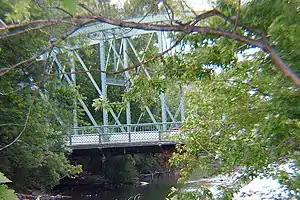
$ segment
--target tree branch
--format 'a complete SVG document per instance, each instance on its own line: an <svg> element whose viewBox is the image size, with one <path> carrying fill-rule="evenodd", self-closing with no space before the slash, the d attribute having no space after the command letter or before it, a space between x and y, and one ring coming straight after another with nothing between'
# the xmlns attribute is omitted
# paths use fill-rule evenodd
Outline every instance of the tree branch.
<svg viewBox="0 0 300 200"><path fill-rule="evenodd" d="M146 23L138 23L130 21L114 20L116 19L106 18L102 16L80 16L80 15L76 17L80 19L85 18L97 20L106 23L122 27L126 27L131 28L147 30L166 31L185 32L189 26L190 33L195 33L213 35L229 38L252 46L261 48L266 52L270 54L274 64L282 71L284 75L288 77L297 87L300 87L300 79L281 58L276 52L274 48L269 44L267 43L265 39L251 39L244 36L240 34L234 32L217 29L209 27L194 26L182 25L166 25ZM215 15L219 15L219 12L215 10L212 10L197 16L194 21L194 25L201 20Z"/></svg>
<svg viewBox="0 0 300 200"><path fill-rule="evenodd" d="M114 75L126 72L127 71L133 70L138 68L151 62L164 55L174 48L174 47L178 45L188 33L188 31L186 31L178 38L172 46L165 50L166 51L161 52L145 61L141 62L131 66L129 66L117 71L106 71L98 69L90 70L85 70L73 72L69 72L59 73L62 74L79 74L89 72L96 72L105 73L110 75ZM47 74L47 76L56 76L59 74Z"/></svg>
<svg viewBox="0 0 300 200"><path fill-rule="evenodd" d="M0 127L7 126L25 126L22 124L10 123L6 123L4 124L0 124Z"/></svg>
<svg viewBox="0 0 300 200"><path fill-rule="evenodd" d="M196 16L198 15L195 10L194 10L187 4L185 0L180 1L184 3L183 4Z"/></svg>
<svg viewBox="0 0 300 200"><path fill-rule="evenodd" d="M86 21L88 22L85 22L73 29L64 35L58 40L52 43L52 44L45 48L41 51L35 56L26 60L24 60L14 65L9 68L4 68L0 69L0 77L6 74L10 71L26 63L32 62L36 60L37 58L51 49L56 46L63 41L72 34L79 29L84 26L92 22L90 21Z"/></svg>
<svg viewBox="0 0 300 200"><path fill-rule="evenodd" d="M233 31L236 32L236 30L238 23L240 12L241 4L241 0L237 0L238 2L238 9L236 15L235 22L234 26Z"/></svg>
<svg viewBox="0 0 300 200"><path fill-rule="evenodd" d="M300 79L295 72L293 72L289 66L285 63L276 51L270 44L266 43L265 43L263 47L264 51L270 54L270 56L272 60L276 67L278 67L283 74L287 77L298 87L300 87Z"/></svg>
<svg viewBox="0 0 300 200"><path fill-rule="evenodd" d="M22 31L14 32L16 33L6 34L0 35L0 40L3 39L15 36L26 33L36 30L43 29L43 28L52 26L52 24L48 24L44 25L40 25L36 27L26 29Z"/></svg>
<svg viewBox="0 0 300 200"><path fill-rule="evenodd" d="M89 19L90 21L83 23L64 36L53 44L44 49L40 54L30 59L21 62L15 65L10 68L6 68L0 69L0 76L4 75L9 71L25 63L34 61L38 56L44 53L49 50L54 46L61 42L78 29L95 20L117 26L130 28L147 30L156 31L165 31L184 32L183 37L190 33L196 33L206 35L216 35L216 36L229 38L255 47L259 47L267 53L269 53L273 62L282 72L286 76L298 87L300 87L300 79L290 68L282 59L276 52L274 48L267 42L266 38L258 39L254 39L246 37L240 34L235 32L218 29L210 27L206 27L196 26L199 21L206 19L213 16L218 16L231 23L241 27L253 33L257 36L260 36L255 30L248 26L242 24L236 20L231 19L220 12L216 10L212 10L207 12L197 15L193 21L186 24L181 24L177 25L171 24L161 24L141 23L130 21L118 20L109 18L99 15L77 15L76 18L85 20ZM124 69L120 71L113 73L121 73L128 70L135 69L163 55L171 49L165 51L160 53L147 61L138 64ZM13 25L13 27L17 27L24 26L31 24L46 22L51 23L58 23L63 21L61 20L56 20L52 21L46 20L35 20L37 21L29 22L24 24L18 25ZM173 48L174 46L170 47Z"/></svg>
<svg viewBox="0 0 300 200"><path fill-rule="evenodd" d="M46 20L35 20L19 24L16 24L8 25L5 27L0 27L0 31L5 31L18 28L22 28L27 26L39 24L53 24L64 23L72 25L76 25L77 24L71 21L68 21L60 19L48 19Z"/></svg>
<svg viewBox="0 0 300 200"><path fill-rule="evenodd" d="M38 89L36 89L35 92L34 97L32 101L28 110L28 113L27 113L25 122L22 129L14 140L8 144L2 147L0 147L0 151L1 151L9 147L19 140L19 139L25 131L27 127L29 122L30 116L32 109L33 106L38 94Z"/></svg>
<svg viewBox="0 0 300 200"><path fill-rule="evenodd" d="M49 7L51 8L59 10L66 14L72 18L73 18L73 15L71 13L60 7L56 6L57 7Z"/></svg>
<svg viewBox="0 0 300 200"><path fill-rule="evenodd" d="M78 5L83 8L83 9L87 11L93 15L95 15L97 14L93 12L89 7L82 3L79 3Z"/></svg>

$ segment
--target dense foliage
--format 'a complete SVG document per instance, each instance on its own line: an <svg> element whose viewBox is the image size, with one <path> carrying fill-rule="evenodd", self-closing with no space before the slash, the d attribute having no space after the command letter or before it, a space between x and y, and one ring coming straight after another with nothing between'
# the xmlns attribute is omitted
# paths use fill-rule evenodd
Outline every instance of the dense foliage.
<svg viewBox="0 0 300 200"><path fill-rule="evenodd" d="M35 92L31 87L24 88L20 91L6 95L0 97L1 106L1 123L2 121L0 141L2 147L11 142L22 132L21 138L11 147L5 149L0 152L0 168L14 183L18 189L27 189L25 188L42 189L50 188L58 183L61 177L66 176L75 172L79 172L77 168L70 165L65 157L66 149L65 151L66 140L70 133L69 128L69 124L71 120L70 106L73 107L74 92L63 86L55 85L50 89L50 85L46 88L51 90L51 94L48 99L36 98L33 106L32 101ZM4 92L18 90L18 87L11 86L8 80L3 78L0 82L1 86L5 86ZM29 108L31 113L28 123L26 123L27 116ZM58 117L63 124L58 123ZM25 125L26 129L22 134ZM59 116L56 114L59 112Z"/></svg>
<svg viewBox="0 0 300 200"><path fill-rule="evenodd" d="M44 71L49 67L47 61L40 61L27 66L22 69L18 69L6 76L1 76L0 81L0 133L0 171L2 172L13 181L12 186L20 191L29 189L38 190L43 190L51 188L58 183L62 177L75 174L81 171L80 167L70 165L66 157L69 152L66 148L66 140L70 133L69 127L72 122L72 115L73 101L76 96L76 91L70 88L64 83L44 76ZM29 34L25 34L21 37L16 37L1 39L0 44L1 59L0 64L1 69L11 66L17 61L26 59L33 54L38 52L42 45L47 44L48 36L44 34L43 30L37 30ZM23 7L21 2L16 2L15 8L6 1L1 1L1 8L0 15L3 20L5 15L8 20L12 20L19 15L13 15L13 10L21 15L23 13L19 9L29 8L31 14L35 17L40 17L41 13L36 4ZM32 41L30 38L36 38ZM7 187L2 184L1 187Z"/></svg>
<svg viewBox="0 0 300 200"><path fill-rule="evenodd" d="M252 49L226 39L191 36L189 41L194 45L194 52L185 55L185 63L191 62L196 59L200 62L188 66L198 66L202 63L202 70L211 69L210 75L197 80L184 77L183 82L194 80L186 86L186 103L187 107L186 120L183 129L187 134L185 147L179 147L179 151L171 160L172 164L182 167L181 173L183 181L188 179L194 171L207 172L214 176L222 174L233 174L238 172L243 175L233 185L226 188L220 187L224 191L222 199L231 199L233 194L246 182L258 176L276 177L291 190L291 195L299 196L299 174L288 174L275 168L290 161L296 166L299 161L299 105L299 89L295 87L278 72L265 54L258 49ZM298 53L299 43L293 41L299 40L299 20L290 20L299 18L299 1L257 1L253 0L241 8L241 21L251 25L261 31L266 33L295 71L299 71L299 59L295 58ZM204 189L202 193L188 194L184 193L174 197L178 199L189 198L193 199L202 198L212 198L210 192ZM235 5L229 1L218 1L217 6L227 12ZM196 74L190 71L195 67L187 67L185 74ZM217 23L214 19L211 23Z"/></svg>

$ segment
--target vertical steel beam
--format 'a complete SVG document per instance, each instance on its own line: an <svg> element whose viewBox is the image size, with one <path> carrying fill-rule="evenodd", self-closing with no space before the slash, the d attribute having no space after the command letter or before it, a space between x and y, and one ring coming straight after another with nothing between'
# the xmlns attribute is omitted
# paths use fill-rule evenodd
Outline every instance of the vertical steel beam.
<svg viewBox="0 0 300 200"><path fill-rule="evenodd" d="M184 94L184 90L183 86L180 86L180 104L181 108L180 106L181 112L181 122L183 122L185 117L185 107Z"/></svg>
<svg viewBox="0 0 300 200"><path fill-rule="evenodd" d="M167 127L167 125L165 124L167 121L167 116L165 102L165 97L162 92L160 95L161 104L162 120L163 126L163 130L166 131Z"/></svg>
<svg viewBox="0 0 300 200"><path fill-rule="evenodd" d="M101 39L99 44L100 58L100 67L101 71L106 71L106 67L105 50L105 43L103 39ZM103 100L107 100L107 90L106 77L106 73L102 72L101 73L101 82L102 96ZM103 124L104 126L108 125L108 113L105 107L103 107ZM104 134L108 133L107 132L106 128L104 131Z"/></svg>
<svg viewBox="0 0 300 200"><path fill-rule="evenodd" d="M163 93L161 93L160 96L161 104L162 120L163 126L163 130L166 131L167 127L167 125L163 123L166 123L167 121L167 115L166 110L165 97ZM162 39L163 34L162 32L158 32L158 38L159 48L159 52L163 52L164 51L163 38Z"/></svg>
<svg viewBox="0 0 300 200"><path fill-rule="evenodd" d="M71 71L71 80L73 84L73 87L76 87L76 82L75 65L74 59L73 55L74 56L72 52L69 52L69 54L71 66L70 73ZM73 113L73 127L78 127L77 114L77 98L75 97L73 101L74 106Z"/></svg>
<svg viewBox="0 0 300 200"><path fill-rule="evenodd" d="M113 58L114 62L113 60L114 64L114 70L117 71L117 65L118 67L117 62L117 55L116 57L115 53L113 53ZM113 39L110 45L112 45L115 49L116 47L116 41L117 40Z"/></svg>
<svg viewBox="0 0 300 200"><path fill-rule="evenodd" d="M127 38L123 38L123 60L124 68L127 68L129 65L128 59L127 44ZM131 108L130 103L131 102L127 101L126 106L126 121L127 125L130 125L131 123ZM129 91L130 85L130 79L129 72L127 71L125 72L126 88L126 92ZM130 126L127 126L127 131L130 132Z"/></svg>

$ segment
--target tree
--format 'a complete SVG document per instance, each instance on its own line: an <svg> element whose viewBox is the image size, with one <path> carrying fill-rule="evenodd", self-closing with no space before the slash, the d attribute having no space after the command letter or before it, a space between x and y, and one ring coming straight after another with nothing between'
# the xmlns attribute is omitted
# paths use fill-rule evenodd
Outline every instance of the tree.
<svg viewBox="0 0 300 200"><path fill-rule="evenodd" d="M183 167L181 173L183 180L187 180L194 171L210 172L210 175L231 174L238 170L242 175L235 184L227 188L219 187L224 191L222 199L231 199L233 194L245 183L257 176L276 177L292 191L290 195L299 197L299 174L287 174L286 172L273 169L287 162L293 162L296 167L299 160L298 152L299 134L299 89L294 87L277 72L264 54L259 50L243 50L243 59L238 62L235 56L242 48L240 44L226 39L191 36L188 40L195 48L193 52L184 55L184 60L195 61L195 63L186 65L187 61L178 60L184 65L185 73L194 75L187 79L181 76L181 80L188 82L186 97L187 115L183 130L187 132L186 145L178 150L179 153L175 154L170 162L176 166ZM292 9L298 1L291 2L275 1L252 1L240 11L246 13L244 17L248 20L254 17L259 10L266 15L259 15L258 25L262 30L267 32L272 41L278 44L278 51L282 52L290 62L295 71L299 71L298 60L293 53L298 47L293 41L300 36L294 28L299 26L298 22L288 20L291 14L294 18L299 18L299 12ZM173 199L183 199L212 198L211 193L205 187L200 193L179 193ZM202 75L200 80L195 76L197 72L193 66L199 66L199 64L207 67L201 68L198 74ZM212 70L207 77L201 74L205 68ZM230 5L221 4L219 9L229 9ZM222 69L222 73L213 72L217 68ZM275 12L268 12L263 9L271 10ZM282 34L283 29L286 34Z"/></svg>
<svg viewBox="0 0 300 200"><path fill-rule="evenodd" d="M0 119L1 123L0 128L1 133L0 138L0 171L4 172L6 176L13 180L12 186L19 191L31 189L35 189L42 190L51 188L59 182L60 178L80 172L80 166L74 166L70 165L66 157L68 153L65 142L70 133L69 128L72 117L69 111L73 106L73 100L76 96L76 92L70 89L64 84L56 80L52 80L44 76L44 70L49 70L48 61L40 61L23 68L15 71L8 76L1 77L0 82ZM2 38L0 42L1 59L0 63L1 69L11 66L15 61L19 61L25 59L35 53L40 46L47 45L48 38L42 31L37 29L20 37ZM37 11L38 5L28 6L31 14L35 17L40 17L42 13ZM2 0L1 4L12 14L13 10L8 2ZM19 9L27 9L20 5L17 5ZM1 10L0 15L4 16L5 13ZM37 39L31 41L32 37ZM11 15L6 14L7 18Z"/></svg>
<svg viewBox="0 0 300 200"><path fill-rule="evenodd" d="M20 190L26 190L27 188L44 190L52 187L58 183L61 177L66 176L80 172L80 167L71 166L65 156L67 152L65 148L67 139L70 133L69 128L72 117L69 111L73 104L74 92L63 85L59 86L55 83L51 84L49 82L44 91L48 90L52 92L47 100L40 97L34 97L34 104L30 101L35 92L30 87L24 88L16 93L6 93L6 95L0 96L1 112L1 131L0 142L1 146L0 159L0 168L10 179L14 180L13 185ZM0 85L8 91L17 91L12 82L5 78L0 80ZM19 137L18 141L14 143L12 148L4 148L11 144L12 140ZM30 121L28 118L28 108L31 116ZM63 124L60 124L57 118L59 118Z"/></svg>
<svg viewBox="0 0 300 200"><path fill-rule="evenodd" d="M194 171L208 172L213 176L224 174L231 174L238 170L243 175L236 184L236 188L232 192L237 191L241 185L257 176L264 174L264 176L280 176L280 172L274 172L272 168L272 164L280 165L292 160L294 161L298 159L297 153L298 149L299 137L298 131L299 115L299 93L289 86L278 73L266 70L262 60L256 61L247 61L237 64L234 69L227 70L219 75L213 75L209 78L204 78L200 81L196 81L190 86L192 89L186 93L187 107L186 120L183 130L189 133L186 139L186 145L172 158L171 162L177 166L185 166L181 174L185 181ZM295 185L290 185L292 190L297 190ZM294 177L289 175L287 178L291 181ZM277 85L282 85L281 90L278 90Z"/></svg>

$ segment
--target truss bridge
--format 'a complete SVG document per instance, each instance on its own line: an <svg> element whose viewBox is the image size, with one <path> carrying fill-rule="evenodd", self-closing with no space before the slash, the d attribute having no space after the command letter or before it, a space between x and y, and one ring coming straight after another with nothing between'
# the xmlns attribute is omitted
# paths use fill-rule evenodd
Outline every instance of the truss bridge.
<svg viewBox="0 0 300 200"><path fill-rule="evenodd" d="M61 82L65 82L72 88L77 90L78 94L74 101L72 134L67 142L69 147L73 150L119 148L157 146L171 145L174 147L176 143L173 136L178 134L184 118L185 107L184 100L184 86L178 85L174 85L169 91L161 91L156 97L159 101L155 106L149 106L144 103L143 95L144 91L140 91L140 97L139 101L132 102L126 102L126 108L117 110L111 106L103 106L99 111L95 111L91 104L92 100L99 98L111 102L116 98L116 93L112 94L111 90L117 91L115 87L119 87L120 96L131 90L135 84L136 77L142 74L148 79L152 79L152 74L146 66L142 65L134 71L126 71L125 69L138 63L144 63L149 58L169 49L177 41L173 33L124 28L100 22L95 22L79 29L70 36L71 42L66 41L66 46L53 49L50 53L51 69L56 68L58 72L58 78ZM157 15L130 19L126 21L132 21L146 23L168 24L172 21L166 13ZM184 45L179 44L165 55L166 56L181 52ZM84 112L84 119L85 123L81 123L82 119L78 118L79 114L78 107ZM94 53L89 56L81 50L83 47ZM80 88L89 86L88 92ZM57 118L60 123L63 123L57 114ZM48 95L40 94L46 99ZM144 105L138 107L139 102ZM110 71L110 75L104 72ZM88 99L81 97L88 96ZM83 124L90 124L88 127ZM112 73L122 71L122 73ZM91 56L94 60L90 60Z"/></svg>

